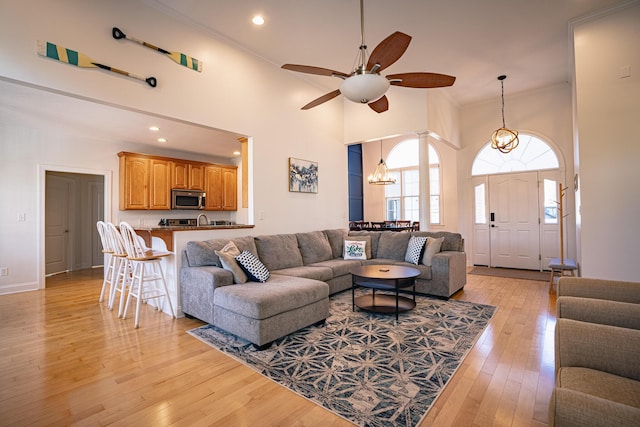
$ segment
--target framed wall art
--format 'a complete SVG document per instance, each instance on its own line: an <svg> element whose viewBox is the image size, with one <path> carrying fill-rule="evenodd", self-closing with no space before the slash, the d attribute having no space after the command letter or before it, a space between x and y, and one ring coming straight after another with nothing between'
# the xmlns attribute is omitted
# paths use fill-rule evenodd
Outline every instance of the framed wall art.
<svg viewBox="0 0 640 427"><path fill-rule="evenodd" d="M316 162L289 157L289 191L293 192L314 193L318 193L318 163Z"/></svg>

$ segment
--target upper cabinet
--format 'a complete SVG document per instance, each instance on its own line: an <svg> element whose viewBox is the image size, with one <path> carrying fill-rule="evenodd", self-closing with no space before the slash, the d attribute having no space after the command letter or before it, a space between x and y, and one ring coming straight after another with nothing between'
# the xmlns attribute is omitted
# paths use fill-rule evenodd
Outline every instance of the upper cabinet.
<svg viewBox="0 0 640 427"><path fill-rule="evenodd" d="M237 167L228 165L217 165L134 153L122 152L117 154L120 158L120 185L119 198L121 210L169 210L171 206L171 188L202 190L207 191L206 210L220 210L233 211L237 210Z"/></svg>
<svg viewBox="0 0 640 427"><path fill-rule="evenodd" d="M204 181L206 196L206 201L205 210L216 210L233 211L237 210L237 167L218 165L207 165L205 168Z"/></svg>

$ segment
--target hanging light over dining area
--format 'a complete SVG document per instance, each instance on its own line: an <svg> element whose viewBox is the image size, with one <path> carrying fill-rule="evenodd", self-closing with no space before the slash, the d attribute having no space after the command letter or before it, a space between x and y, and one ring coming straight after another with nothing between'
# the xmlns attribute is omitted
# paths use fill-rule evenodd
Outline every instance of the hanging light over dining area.
<svg viewBox="0 0 640 427"><path fill-rule="evenodd" d="M383 158L382 151L382 140L380 140L380 160L373 174L368 176L368 180L369 184L380 185L390 185L396 183L396 179L392 177L389 172L388 168Z"/></svg>

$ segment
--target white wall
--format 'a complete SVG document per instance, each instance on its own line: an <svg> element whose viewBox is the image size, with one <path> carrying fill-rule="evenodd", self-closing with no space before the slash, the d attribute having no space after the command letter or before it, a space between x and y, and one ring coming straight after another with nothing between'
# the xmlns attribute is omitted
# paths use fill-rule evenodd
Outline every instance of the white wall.
<svg viewBox="0 0 640 427"><path fill-rule="evenodd" d="M0 0L0 77L116 105L248 135L252 138L252 190L254 211L263 213L264 220L256 220L255 234L302 231L346 226L348 207L346 178L347 159L343 136L342 103L327 104L310 113L298 109L307 101L322 95L317 89L275 65L255 58L137 1L119 0L106 2L97 0L25 1ZM39 126L37 117L60 113L40 110L35 104L32 111L24 112L22 120L7 121L0 115L0 195L3 201L0 213L0 267L9 267L10 276L0 278L0 293L36 288L39 275L37 222L39 193L38 182L39 166L43 164L110 172L112 176L111 220L143 217L154 224L161 215L118 211L118 165L116 153L122 150L136 151L140 148L123 141L107 141L75 133L73 129ZM154 72L159 87L151 88L141 82L102 71L81 69L36 55L36 39L47 40L98 58L102 62L140 73ZM132 43L117 42L110 36L113 25L133 31L137 37L148 39L161 46L175 46L204 61L204 70L201 74L177 65L163 56ZM319 192L315 194L288 193L288 156L319 162ZM26 222L17 223L15 216L17 211L26 213ZM8 100L0 98L0 107Z"/></svg>
<svg viewBox="0 0 640 427"><path fill-rule="evenodd" d="M638 186L640 176L640 2L636 2L634 6L592 21L582 23L574 27L574 40L576 75L577 125L579 129L579 142L578 146L581 206L580 247L582 276L635 281L640 280L640 264L637 257L640 252L640 192ZM625 66L630 68L630 77L622 77L621 71Z"/></svg>
<svg viewBox="0 0 640 427"><path fill-rule="evenodd" d="M570 184L570 189L567 193L566 208L568 212L574 212L572 144L571 88L567 82L533 91L515 94L505 91L505 119L507 127L538 136L550 143L560 158L561 167L565 169L563 185ZM472 251L469 249L473 247L472 235L473 189L471 183L471 168L476 155L489 142L492 132L502 125L500 97L488 101L463 107L461 111L461 137L463 149L458 152L459 208L459 229L466 241L468 263L473 264ZM567 226L568 257L575 258L575 235L573 231L575 223L575 214L566 218Z"/></svg>

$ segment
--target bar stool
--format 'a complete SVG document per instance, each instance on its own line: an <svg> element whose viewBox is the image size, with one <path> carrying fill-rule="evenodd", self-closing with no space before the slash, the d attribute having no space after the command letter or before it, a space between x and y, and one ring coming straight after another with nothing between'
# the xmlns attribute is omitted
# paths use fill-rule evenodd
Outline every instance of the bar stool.
<svg viewBox="0 0 640 427"><path fill-rule="evenodd" d="M115 303L117 293L120 292L120 300L118 312L118 317L122 317L124 310L124 302L126 293L129 288L131 281L131 266L127 258L127 254L123 238L121 234L114 224L110 223L106 223L107 235L110 241L112 251L114 275L113 283L109 297L108 308L112 310Z"/></svg>
<svg viewBox="0 0 640 427"><path fill-rule="evenodd" d="M114 264L115 260L113 256L113 249L111 245L110 238L106 223L102 221L98 221L96 225L102 245L102 252L105 258L104 267L105 265L103 282L99 298L99 302L103 301L106 289L109 288L109 295L114 285L112 284L115 277L115 271Z"/></svg>
<svg viewBox="0 0 640 427"><path fill-rule="evenodd" d="M136 233L130 225L125 222L120 222L120 229L127 254L127 259L132 268L132 274L127 299L122 318L126 319L128 308L132 297L136 298L136 306L134 326L137 329L139 325L139 313L141 301L146 302L151 299L162 298L162 303L157 305L157 310L162 310L165 301L168 301L170 312L173 318L176 317L172 305L161 264L161 257L172 255L172 252L156 251L145 247L144 242Z"/></svg>

